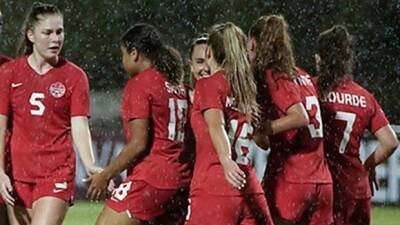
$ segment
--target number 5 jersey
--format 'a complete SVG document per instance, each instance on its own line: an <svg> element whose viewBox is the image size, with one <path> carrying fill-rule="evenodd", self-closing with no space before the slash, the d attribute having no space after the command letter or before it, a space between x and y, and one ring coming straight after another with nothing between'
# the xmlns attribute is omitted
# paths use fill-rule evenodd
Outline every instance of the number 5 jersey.
<svg viewBox="0 0 400 225"><path fill-rule="evenodd" d="M56 179L73 180L75 172L75 155L73 149L71 133L71 116L89 116L89 87L86 75L79 67L64 59L60 58L57 64L45 74L37 74L28 63L27 57L22 57L4 65L0 70L0 76L2 80L0 84L0 114L6 115L11 121L11 141L10 145L12 173L14 179L27 182L34 182L38 179L51 177Z"/></svg>

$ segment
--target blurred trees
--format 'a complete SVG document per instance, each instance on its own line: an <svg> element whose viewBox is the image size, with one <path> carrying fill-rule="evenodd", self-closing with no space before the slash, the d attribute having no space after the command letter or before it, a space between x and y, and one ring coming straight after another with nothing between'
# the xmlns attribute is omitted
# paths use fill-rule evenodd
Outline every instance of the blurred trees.
<svg viewBox="0 0 400 225"><path fill-rule="evenodd" d="M178 48L186 58L191 39L217 22L231 21L242 27L245 33L253 21L262 15L275 13L284 15L290 26L295 48L297 64L315 75L314 62L315 43L317 35L322 31L337 23L346 25L354 36L357 61L355 76L356 80L373 92L389 117L392 123L400 124L400 35L400 0L377 0L371 1L351 0L325 0L321 1L309 0L288 1L276 0L253 0L249 1L241 0L198 0L194 1L186 0L181 1L111 0L86 0L76 1L55 0L42 2L50 2L56 4L64 11L66 34L66 41L63 53L67 59L71 60L85 69L90 77L92 90L107 91L121 88L126 78L121 66L118 42L121 35L128 27L137 22L146 22L154 24L163 32L166 42ZM25 15L32 4L32 0L6 0L0 2L1 8L5 17L5 24L3 34L1 38L1 51L9 55L14 56L20 28Z"/></svg>

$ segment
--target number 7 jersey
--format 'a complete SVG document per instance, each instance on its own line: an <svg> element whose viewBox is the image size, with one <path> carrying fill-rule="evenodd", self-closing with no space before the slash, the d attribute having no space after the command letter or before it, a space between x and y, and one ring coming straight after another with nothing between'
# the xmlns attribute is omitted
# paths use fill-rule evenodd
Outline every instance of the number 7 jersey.
<svg viewBox="0 0 400 225"><path fill-rule="evenodd" d="M25 56L5 64L0 70L0 76L2 80L0 84L0 114L6 115L11 121L11 140L10 147L13 179L29 182L33 182L39 178L53 177L57 179L72 180L75 173L75 156L72 145L71 128L71 116L89 116L89 87L86 75L80 68L68 61L60 58L56 66L43 75L37 74L29 65Z"/></svg>
<svg viewBox="0 0 400 225"><path fill-rule="evenodd" d="M330 92L321 102L322 112L322 116L324 120L325 136L325 151L335 184L335 190L340 192L353 199L363 199L371 197L368 179L368 175L364 168L359 156L360 143L366 129L373 133L385 126L389 124L381 108L372 94L356 83L349 77L345 77L343 83ZM315 78L314 83L319 82Z"/></svg>

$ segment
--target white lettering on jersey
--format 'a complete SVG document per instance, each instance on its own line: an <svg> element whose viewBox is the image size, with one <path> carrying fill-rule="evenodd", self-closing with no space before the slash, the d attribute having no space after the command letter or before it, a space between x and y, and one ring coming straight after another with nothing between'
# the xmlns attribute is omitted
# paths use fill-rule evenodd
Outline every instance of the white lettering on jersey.
<svg viewBox="0 0 400 225"><path fill-rule="evenodd" d="M366 100L365 96L361 96L353 94L347 93L334 92L330 92L327 97L326 96L323 100L324 102L335 103L336 103L354 106L357 107L365 108L367 107Z"/></svg>
<svg viewBox="0 0 400 225"><path fill-rule="evenodd" d="M297 76L295 79L295 83L302 86L313 86L312 82L309 75L299 75L301 76Z"/></svg>

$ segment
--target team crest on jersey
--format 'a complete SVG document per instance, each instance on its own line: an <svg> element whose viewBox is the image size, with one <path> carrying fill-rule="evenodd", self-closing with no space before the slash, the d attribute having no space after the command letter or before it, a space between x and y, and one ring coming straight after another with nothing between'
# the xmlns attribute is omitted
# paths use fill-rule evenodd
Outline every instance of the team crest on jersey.
<svg viewBox="0 0 400 225"><path fill-rule="evenodd" d="M56 82L52 84L51 83L49 90L51 95L56 98L62 98L60 97L64 96L65 92L66 92L66 88L64 84L60 82Z"/></svg>

